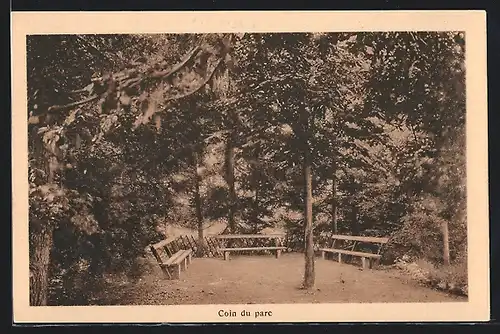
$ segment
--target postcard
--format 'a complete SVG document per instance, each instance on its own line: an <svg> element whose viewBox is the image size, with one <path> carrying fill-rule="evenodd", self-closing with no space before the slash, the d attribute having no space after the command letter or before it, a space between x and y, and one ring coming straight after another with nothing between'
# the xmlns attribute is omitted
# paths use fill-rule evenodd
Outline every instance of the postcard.
<svg viewBox="0 0 500 334"><path fill-rule="evenodd" d="M184 323L466 321L489 321L489 294L486 21L485 11L229 11L217 12L12 12L13 254L13 308L15 323Z"/></svg>

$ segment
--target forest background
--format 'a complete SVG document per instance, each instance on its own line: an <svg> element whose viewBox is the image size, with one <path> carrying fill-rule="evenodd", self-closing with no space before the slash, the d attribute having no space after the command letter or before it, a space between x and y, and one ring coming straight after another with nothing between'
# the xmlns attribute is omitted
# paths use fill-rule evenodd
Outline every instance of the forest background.
<svg viewBox="0 0 500 334"><path fill-rule="evenodd" d="M121 273L133 277L140 274L147 245L163 238L170 227L180 225L197 230L200 238L209 226L217 222L233 233L255 233L270 229L285 230L306 255L305 287L314 285L313 239L330 233L392 237L383 254L383 263L424 269L429 281L441 282L444 278L467 293L467 241L465 146L465 38L460 32L397 33L243 34L234 36L196 34L132 35L65 35L31 36L27 37L30 211L30 297L32 305L87 303L102 289L105 275Z"/></svg>

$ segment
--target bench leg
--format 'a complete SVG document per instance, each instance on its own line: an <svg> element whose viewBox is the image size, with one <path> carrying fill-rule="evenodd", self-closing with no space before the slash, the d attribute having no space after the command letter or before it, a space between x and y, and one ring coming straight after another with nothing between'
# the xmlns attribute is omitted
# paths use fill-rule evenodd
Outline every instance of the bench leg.
<svg viewBox="0 0 500 334"><path fill-rule="evenodd" d="M164 274L168 279L172 279L171 274L169 271L169 269L164 267L161 267L162 271Z"/></svg>
<svg viewBox="0 0 500 334"><path fill-rule="evenodd" d="M170 267L169 270L171 274L171 279L176 280L180 278L181 268L180 263L179 265L175 265Z"/></svg>
<svg viewBox="0 0 500 334"><path fill-rule="evenodd" d="M324 261L325 257L325 252L323 251L321 251L321 257Z"/></svg>
<svg viewBox="0 0 500 334"><path fill-rule="evenodd" d="M184 272L187 268L187 258L183 258L185 259L180 263L181 270L184 270Z"/></svg>
<svg viewBox="0 0 500 334"><path fill-rule="evenodd" d="M276 253L276 258L279 258L281 254L281 249L278 249Z"/></svg>
<svg viewBox="0 0 500 334"><path fill-rule="evenodd" d="M362 262L362 268L365 269L367 268L367 259L364 257L361 258Z"/></svg>
<svg viewBox="0 0 500 334"><path fill-rule="evenodd" d="M192 260L192 254L189 254L187 258L187 263L190 264L191 264Z"/></svg>
<svg viewBox="0 0 500 334"><path fill-rule="evenodd" d="M338 263L342 263L341 253L338 253Z"/></svg>
<svg viewBox="0 0 500 334"><path fill-rule="evenodd" d="M225 261L229 260L229 253L230 252L226 251L224 253L224 260L227 260Z"/></svg>

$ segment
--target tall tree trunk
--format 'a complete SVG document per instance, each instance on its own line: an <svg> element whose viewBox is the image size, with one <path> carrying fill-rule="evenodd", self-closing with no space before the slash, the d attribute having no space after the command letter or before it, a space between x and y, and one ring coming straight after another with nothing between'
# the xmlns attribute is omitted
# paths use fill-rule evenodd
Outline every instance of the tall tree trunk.
<svg viewBox="0 0 500 334"><path fill-rule="evenodd" d="M227 111L227 116L229 123L229 135L227 138L225 153L225 168L226 180L229 190L228 209L228 226L230 233L235 233L236 227L235 219L237 198L235 189L234 170L234 151L235 141L237 137L236 129L236 125L238 117L237 112L231 109ZM231 81L229 69L225 66L223 66L218 68L212 82L212 88L218 98L224 100L227 98L231 91Z"/></svg>
<svg viewBox="0 0 500 334"><path fill-rule="evenodd" d="M30 249L30 306L46 306L48 300L49 278L49 272L51 260L51 253L53 245L53 235L54 229L52 225L45 222L38 221L30 217L29 227ZM42 155L47 175L47 184L55 183L54 182L57 165L57 158L45 151L40 145L35 144L35 150L38 149L37 153Z"/></svg>
<svg viewBox="0 0 500 334"><path fill-rule="evenodd" d="M30 253L30 306L46 306L48 298L49 278L49 268L51 260L51 252L53 244L53 227L42 222L31 222L30 231L31 246Z"/></svg>
<svg viewBox="0 0 500 334"><path fill-rule="evenodd" d="M304 164L303 169L305 185L305 207L304 211L305 223L305 263L304 288L308 289L314 287L315 281L314 255L313 240L313 225L312 202L312 175L311 168L310 153L305 153L304 158Z"/></svg>
<svg viewBox="0 0 500 334"><path fill-rule="evenodd" d="M194 194L195 210L197 226L199 243L203 248L204 236L203 221L202 204L200 190L201 177L198 171L199 169L199 161L198 152L194 151L193 154L194 179L195 183L194 184Z"/></svg>
<svg viewBox="0 0 500 334"><path fill-rule="evenodd" d="M333 157L332 166L332 183L331 204L332 226L332 230L334 234L338 234L337 217L337 187L336 166L336 162L335 157Z"/></svg>
<svg viewBox="0 0 500 334"><path fill-rule="evenodd" d="M234 137L232 132L228 139L227 139L225 156L226 174L226 181L228 185L229 191L229 197L228 210L229 208L228 217L228 222L230 233L235 233L236 229L235 217L236 205L236 196L234 174L234 145L233 141Z"/></svg>
<svg viewBox="0 0 500 334"><path fill-rule="evenodd" d="M314 251L313 228L312 177L312 159L309 141L310 135L309 112L304 107L301 111L301 123L303 128L301 132L303 152L303 166L304 188L304 193L305 201L304 212L305 224L304 228L305 236L305 269L303 286L305 289L309 289L313 288L315 284Z"/></svg>
<svg viewBox="0 0 500 334"><path fill-rule="evenodd" d="M260 144L258 144L254 152L254 156L255 162L252 168L253 169L251 179L253 189L255 193L252 210L252 214L251 218L254 225L254 233L259 233L259 216L260 212L259 207L259 197L260 179L261 175L260 173L258 164L260 151Z"/></svg>
<svg viewBox="0 0 500 334"><path fill-rule="evenodd" d="M255 234L259 232L259 203L258 205L259 197L259 190L257 186L255 189L255 195L253 203L252 214L252 221L254 225L253 230L253 231Z"/></svg>
<svg viewBox="0 0 500 334"><path fill-rule="evenodd" d="M448 221L444 220L442 224L443 244L443 257L444 265L449 266L450 264L450 258L449 239L449 230Z"/></svg>
<svg viewBox="0 0 500 334"><path fill-rule="evenodd" d="M351 231L352 235L356 235L355 236L360 234L360 229L358 219L358 212L359 210L357 206L355 204L352 208L351 217Z"/></svg>

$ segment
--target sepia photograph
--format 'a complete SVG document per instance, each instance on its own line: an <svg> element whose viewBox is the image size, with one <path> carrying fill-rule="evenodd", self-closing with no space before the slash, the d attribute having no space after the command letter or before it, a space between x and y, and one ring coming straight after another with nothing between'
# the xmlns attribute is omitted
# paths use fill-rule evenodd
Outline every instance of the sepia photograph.
<svg viewBox="0 0 500 334"><path fill-rule="evenodd" d="M269 31L174 31L26 33L24 42L25 105L15 112L25 121L26 165L26 232L21 247L26 250L26 295L29 309L51 307L162 306L176 307L211 306L209 314L218 321L276 321L280 305L335 305L340 311L343 305L437 305L441 308L470 304L471 228L487 231L487 193L471 195L470 142L469 78L469 31L462 29L357 29ZM471 225L470 196L486 200L477 207L481 213ZM485 161L476 159L476 168L488 170ZM486 275L475 284L488 286ZM486 129L475 129L481 136ZM485 274L483 266L476 274Z"/></svg>

